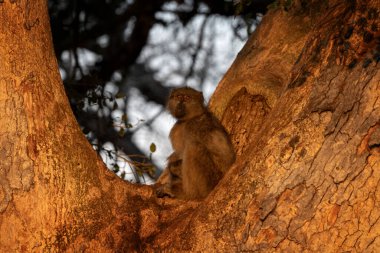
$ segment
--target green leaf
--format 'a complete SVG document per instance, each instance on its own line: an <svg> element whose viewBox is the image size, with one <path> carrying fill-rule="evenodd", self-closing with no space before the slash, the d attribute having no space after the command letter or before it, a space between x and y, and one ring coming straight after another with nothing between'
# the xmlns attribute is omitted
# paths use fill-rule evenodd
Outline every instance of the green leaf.
<svg viewBox="0 0 380 253"><path fill-rule="evenodd" d="M150 152L153 153L156 151L156 147L155 143L151 143L150 146Z"/></svg>
<svg viewBox="0 0 380 253"><path fill-rule="evenodd" d="M147 167L147 173L151 176L153 177L155 174L156 168L154 166L151 166Z"/></svg>
<svg viewBox="0 0 380 253"><path fill-rule="evenodd" d="M120 128L119 132L118 133L120 137L123 137L125 134L126 133L124 128Z"/></svg>
<svg viewBox="0 0 380 253"><path fill-rule="evenodd" d="M115 98L123 98L127 96L123 93L117 93L115 96Z"/></svg>
<svg viewBox="0 0 380 253"><path fill-rule="evenodd" d="M128 118L127 114L123 114L121 120L125 122L129 121L128 120Z"/></svg>
<svg viewBox="0 0 380 253"><path fill-rule="evenodd" d="M114 164L113 170L115 173L119 172L120 168L119 168L118 164Z"/></svg>
<svg viewBox="0 0 380 253"><path fill-rule="evenodd" d="M143 171L140 169L142 168L136 167L136 171L137 175L141 177L142 175L143 177Z"/></svg>
<svg viewBox="0 0 380 253"><path fill-rule="evenodd" d="M82 129L82 131L85 135L89 133L91 130L89 128L85 127Z"/></svg>

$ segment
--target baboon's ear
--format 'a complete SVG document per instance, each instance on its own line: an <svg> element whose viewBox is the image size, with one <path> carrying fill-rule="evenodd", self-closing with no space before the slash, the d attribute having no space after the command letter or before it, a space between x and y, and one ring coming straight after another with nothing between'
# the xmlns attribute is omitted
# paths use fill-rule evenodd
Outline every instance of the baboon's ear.
<svg viewBox="0 0 380 253"><path fill-rule="evenodd" d="M197 91L197 92L199 96L202 100L203 102L204 99L203 92L199 91Z"/></svg>

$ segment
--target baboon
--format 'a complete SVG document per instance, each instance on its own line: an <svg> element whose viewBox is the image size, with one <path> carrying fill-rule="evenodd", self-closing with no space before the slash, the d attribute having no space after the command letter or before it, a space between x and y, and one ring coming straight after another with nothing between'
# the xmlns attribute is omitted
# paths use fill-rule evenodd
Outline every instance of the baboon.
<svg viewBox="0 0 380 253"><path fill-rule="evenodd" d="M167 159L167 166L158 179L156 183L160 187L158 187L156 192L158 197L162 197L167 196L174 198L184 198L182 187L182 181L181 168L182 160L178 159L173 152Z"/></svg>
<svg viewBox="0 0 380 253"><path fill-rule="evenodd" d="M168 158L168 162L167 167L157 182L160 186L156 194L160 197L167 195L171 197L186 199L201 199L207 196L216 185L235 160L235 154L230 140L224 128L219 122L207 109L204 103L203 93L188 87L174 89L171 93L168 103L168 108L170 112L177 120L170 133L170 139L174 151Z"/></svg>

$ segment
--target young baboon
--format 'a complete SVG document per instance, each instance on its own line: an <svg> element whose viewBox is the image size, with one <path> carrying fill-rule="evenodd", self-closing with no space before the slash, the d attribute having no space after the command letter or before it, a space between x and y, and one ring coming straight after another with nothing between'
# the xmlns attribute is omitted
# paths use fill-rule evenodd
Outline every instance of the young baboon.
<svg viewBox="0 0 380 253"><path fill-rule="evenodd" d="M235 157L231 142L226 132L223 127L213 115L209 112L204 104L203 94L191 88L186 87L174 89L171 93L168 103L168 108L170 112L177 120L170 133L170 139L174 152L168 157L168 166L159 179L157 183L161 185L157 192L158 196L168 195L174 197L188 199L200 199L206 197L208 194L216 185L234 161Z"/></svg>
<svg viewBox="0 0 380 253"><path fill-rule="evenodd" d="M159 187L157 188L156 193L158 197L164 197L166 196L178 198L184 198L183 194L182 185L182 179L181 166L182 160L178 159L178 158L174 152L167 158L167 166L158 179L156 183Z"/></svg>

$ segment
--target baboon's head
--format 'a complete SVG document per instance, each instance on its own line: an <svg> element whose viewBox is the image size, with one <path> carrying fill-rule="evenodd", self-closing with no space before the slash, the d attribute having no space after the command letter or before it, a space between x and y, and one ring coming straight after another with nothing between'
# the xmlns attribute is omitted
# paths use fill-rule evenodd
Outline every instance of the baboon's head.
<svg viewBox="0 0 380 253"><path fill-rule="evenodd" d="M176 118L180 120L186 120L200 115L204 113L205 109L204 100L202 92L196 90L188 87L179 88L173 89L170 95L168 103L168 108L171 114Z"/></svg>

